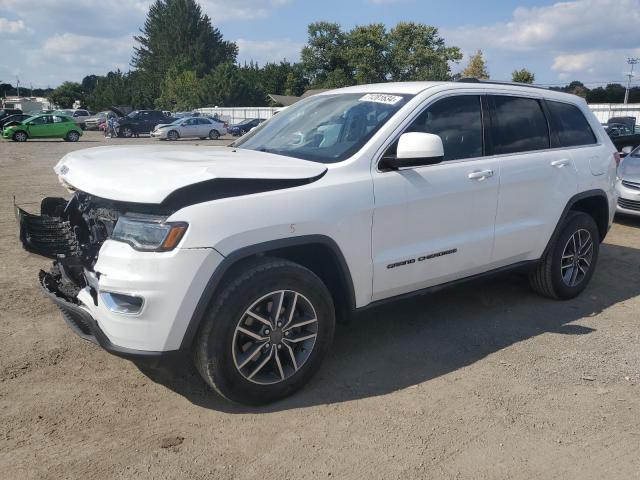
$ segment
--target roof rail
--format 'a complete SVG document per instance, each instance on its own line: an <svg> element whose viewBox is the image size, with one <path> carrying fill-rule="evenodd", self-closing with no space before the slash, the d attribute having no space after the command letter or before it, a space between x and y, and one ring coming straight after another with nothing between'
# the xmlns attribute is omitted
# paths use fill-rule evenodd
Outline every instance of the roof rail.
<svg viewBox="0 0 640 480"><path fill-rule="evenodd" d="M483 80L472 77L466 77L455 80L456 82L465 83L475 83L495 85L509 85L518 86L548 90L548 88L519 82L502 81L494 80Z"/></svg>

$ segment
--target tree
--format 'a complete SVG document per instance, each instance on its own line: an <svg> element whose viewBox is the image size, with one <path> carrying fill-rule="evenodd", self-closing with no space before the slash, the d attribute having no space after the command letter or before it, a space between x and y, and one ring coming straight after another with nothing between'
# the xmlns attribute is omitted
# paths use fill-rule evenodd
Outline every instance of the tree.
<svg viewBox="0 0 640 480"><path fill-rule="evenodd" d="M178 71L176 67L172 67L167 73L161 87L161 95L155 102L155 106L161 109L183 111L188 111L202 106L202 98L201 94L200 81L197 77L195 71L190 70Z"/></svg>
<svg viewBox="0 0 640 480"><path fill-rule="evenodd" d="M467 67L461 72L461 76L464 78L489 79L489 74L486 67L486 62L484 58L481 50L477 50L476 54L472 55L469 60Z"/></svg>
<svg viewBox="0 0 640 480"><path fill-rule="evenodd" d="M311 84L317 87L324 87L327 83L328 76L337 70L344 72L340 77L343 86L351 84L351 79L347 72L347 61L345 57L346 34L341 29L339 23L317 22L308 25L308 40L301 53L301 60L305 73L309 77Z"/></svg>
<svg viewBox="0 0 640 480"><path fill-rule="evenodd" d="M512 81L515 82L529 84L533 84L535 80L535 74L524 68L520 70L516 70L512 72Z"/></svg>
<svg viewBox="0 0 640 480"><path fill-rule="evenodd" d="M346 34L344 58L349 67L349 75L343 70L346 76L352 77L354 83L361 84L382 82L386 81L389 70L388 60L389 40L384 24L371 24L364 26L357 26Z"/></svg>
<svg viewBox="0 0 640 480"><path fill-rule="evenodd" d="M171 68L174 67L181 71L185 70L194 71L198 77L205 75L221 64L235 61L237 54L236 43L224 41L221 32L212 26L210 18L202 13L200 6L193 0L157 0L151 6L140 35L133 37L138 44L135 48L131 64L143 75L154 97L158 97L160 93L160 85Z"/></svg>
<svg viewBox="0 0 640 480"><path fill-rule="evenodd" d="M396 81L433 80L451 80L450 62L458 62L463 58L459 48L446 46L444 39L440 36L437 27L409 22L400 22L389 32L389 51L390 79Z"/></svg>
<svg viewBox="0 0 640 480"><path fill-rule="evenodd" d="M220 65L211 73L203 77L200 83L200 93L205 104L211 106L263 106L267 104L266 98L265 94L259 86L251 83L250 79L245 78L246 74L238 66L228 63Z"/></svg>
<svg viewBox="0 0 640 480"><path fill-rule="evenodd" d="M82 87L80 83L67 81L52 91L48 97L51 102L61 108L72 108L75 101L78 100L83 104L85 99Z"/></svg>

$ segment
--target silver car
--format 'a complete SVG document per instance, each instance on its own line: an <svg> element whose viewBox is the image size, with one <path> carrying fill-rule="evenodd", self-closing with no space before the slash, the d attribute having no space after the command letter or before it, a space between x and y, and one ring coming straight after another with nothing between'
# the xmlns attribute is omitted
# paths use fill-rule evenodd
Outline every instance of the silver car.
<svg viewBox="0 0 640 480"><path fill-rule="evenodd" d="M640 147L637 147L623 158L618 168L616 187L618 195L617 212L630 215L640 216Z"/></svg>
<svg viewBox="0 0 640 480"><path fill-rule="evenodd" d="M194 137L198 138L215 140L222 136L227 134L226 124L207 117L185 117L180 118L169 124L158 124L150 134L150 135L161 139L176 140L180 138Z"/></svg>

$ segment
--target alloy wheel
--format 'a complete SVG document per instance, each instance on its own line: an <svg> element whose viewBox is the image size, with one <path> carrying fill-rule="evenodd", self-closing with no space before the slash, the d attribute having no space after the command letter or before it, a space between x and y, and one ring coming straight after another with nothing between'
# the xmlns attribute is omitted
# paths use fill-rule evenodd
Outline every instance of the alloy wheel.
<svg viewBox="0 0 640 480"><path fill-rule="evenodd" d="M17 132L14 137L16 141L21 142L23 142L27 140L27 136L26 133L22 132Z"/></svg>
<svg viewBox="0 0 640 480"><path fill-rule="evenodd" d="M582 282L590 269L593 257L593 240L589 231L584 229L579 229L568 240L564 248L561 259L561 274L564 284L570 287L574 287Z"/></svg>
<svg viewBox="0 0 640 480"><path fill-rule="evenodd" d="M253 383L265 385L279 383L291 377L305 364L314 348L318 332L318 321L314 307L306 297L294 290L279 290L265 295L253 303L243 314L237 324L234 332L232 349L234 365L243 377Z"/></svg>

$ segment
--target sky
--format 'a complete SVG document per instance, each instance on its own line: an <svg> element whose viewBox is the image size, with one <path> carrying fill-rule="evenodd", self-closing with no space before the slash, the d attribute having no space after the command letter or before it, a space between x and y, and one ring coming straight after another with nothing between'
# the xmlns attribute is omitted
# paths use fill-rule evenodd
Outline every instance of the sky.
<svg viewBox="0 0 640 480"><path fill-rule="evenodd" d="M628 57L640 57L640 0L576 0L560 2L537 0L250 0L198 0L202 7L225 38L239 44L239 62L254 60L261 64L284 59L296 61L307 37L307 24L322 20L340 23L344 29L371 23L383 23L390 29L399 21L413 21L437 26L447 45L460 47L466 57L452 69L459 72L465 65L469 55L479 49L483 49L491 78L508 81L514 69L527 68L536 74L536 83L548 85L565 84L572 80L581 80L589 86L615 81L624 83ZM128 70L134 43L133 37L143 23L151 0L0 0L0 83L15 83L17 74L22 86L55 87L65 80L80 81L87 74L103 74L115 69ZM639 69L634 85L640 85Z"/></svg>

